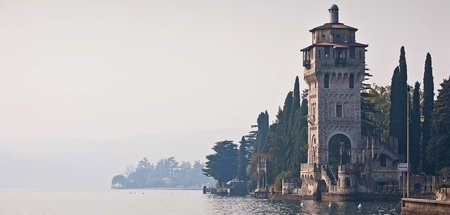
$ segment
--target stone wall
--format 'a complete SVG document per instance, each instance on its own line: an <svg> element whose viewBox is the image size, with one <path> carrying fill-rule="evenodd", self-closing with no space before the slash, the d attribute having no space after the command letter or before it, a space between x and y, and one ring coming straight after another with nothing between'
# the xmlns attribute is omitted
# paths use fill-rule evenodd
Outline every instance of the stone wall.
<svg viewBox="0 0 450 215"><path fill-rule="evenodd" d="M448 201L427 200L425 199L403 198L405 199L402 199L402 203L401 214L404 215L417 215L421 214L434 215L450 215L450 202Z"/></svg>
<svg viewBox="0 0 450 215"><path fill-rule="evenodd" d="M450 201L450 188L441 188L440 190L436 192L436 200L441 201Z"/></svg>

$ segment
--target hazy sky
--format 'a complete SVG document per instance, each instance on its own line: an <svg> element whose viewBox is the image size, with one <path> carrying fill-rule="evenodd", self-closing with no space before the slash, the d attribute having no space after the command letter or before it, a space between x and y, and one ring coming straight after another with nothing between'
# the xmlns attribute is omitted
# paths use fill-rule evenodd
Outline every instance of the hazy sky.
<svg viewBox="0 0 450 215"><path fill-rule="evenodd" d="M277 109L293 86L295 75L303 78L300 49L311 44L310 29L329 21L328 9L334 2L340 7L340 21L359 29L356 38L359 43L368 43L367 64L374 76L371 80L380 85L390 84L391 73L398 62L400 46L405 45L409 82L422 81L425 56L428 51L432 54L435 88L450 74L449 40L450 1L299 1L272 1L250 0L222 1L206 0L202 1L100 0L71 1L51 0L0 0L0 151L13 157L21 156L22 161L38 154L44 156L51 163L47 155L70 159L64 155L81 153L101 156L107 164L108 159L126 157L108 168L122 168L145 155L158 159L169 154L189 160L202 159L214 142L225 138L237 140L255 123L258 113L268 109L272 121ZM181 151L171 143L185 146L186 150ZM4 158L0 167L10 165ZM174 140L154 137L161 134ZM195 139L192 134L208 136ZM192 150L187 146L203 145Z"/></svg>

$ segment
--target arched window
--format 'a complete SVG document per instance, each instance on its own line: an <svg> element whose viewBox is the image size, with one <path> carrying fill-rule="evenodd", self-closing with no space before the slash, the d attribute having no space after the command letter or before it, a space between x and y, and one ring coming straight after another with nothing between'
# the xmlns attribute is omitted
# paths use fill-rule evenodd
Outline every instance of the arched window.
<svg viewBox="0 0 450 215"><path fill-rule="evenodd" d="M336 103L336 117L340 117L339 118L343 117L343 108L342 103Z"/></svg>
<svg viewBox="0 0 450 215"><path fill-rule="evenodd" d="M354 75L352 72L349 77L349 88L352 89L354 88L354 78L355 80Z"/></svg>
<svg viewBox="0 0 450 215"><path fill-rule="evenodd" d="M324 88L329 88L329 80L330 76L327 72L324 76Z"/></svg>

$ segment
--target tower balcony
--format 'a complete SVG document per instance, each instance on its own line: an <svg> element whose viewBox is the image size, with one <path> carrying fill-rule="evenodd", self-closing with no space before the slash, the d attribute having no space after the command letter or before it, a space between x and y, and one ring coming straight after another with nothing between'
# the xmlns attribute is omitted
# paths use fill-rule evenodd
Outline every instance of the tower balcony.
<svg viewBox="0 0 450 215"><path fill-rule="evenodd" d="M303 65L306 69L310 69L311 67L311 60L303 60Z"/></svg>

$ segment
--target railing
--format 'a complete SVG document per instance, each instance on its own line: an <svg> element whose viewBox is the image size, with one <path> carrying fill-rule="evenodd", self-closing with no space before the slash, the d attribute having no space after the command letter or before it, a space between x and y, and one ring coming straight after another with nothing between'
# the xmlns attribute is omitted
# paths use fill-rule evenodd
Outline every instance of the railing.
<svg viewBox="0 0 450 215"><path fill-rule="evenodd" d="M332 178L329 176L331 175L333 180L332 183L332 184L336 185L337 184L337 180L334 174L332 169L331 168L328 164L325 164L326 170L328 177Z"/></svg>

